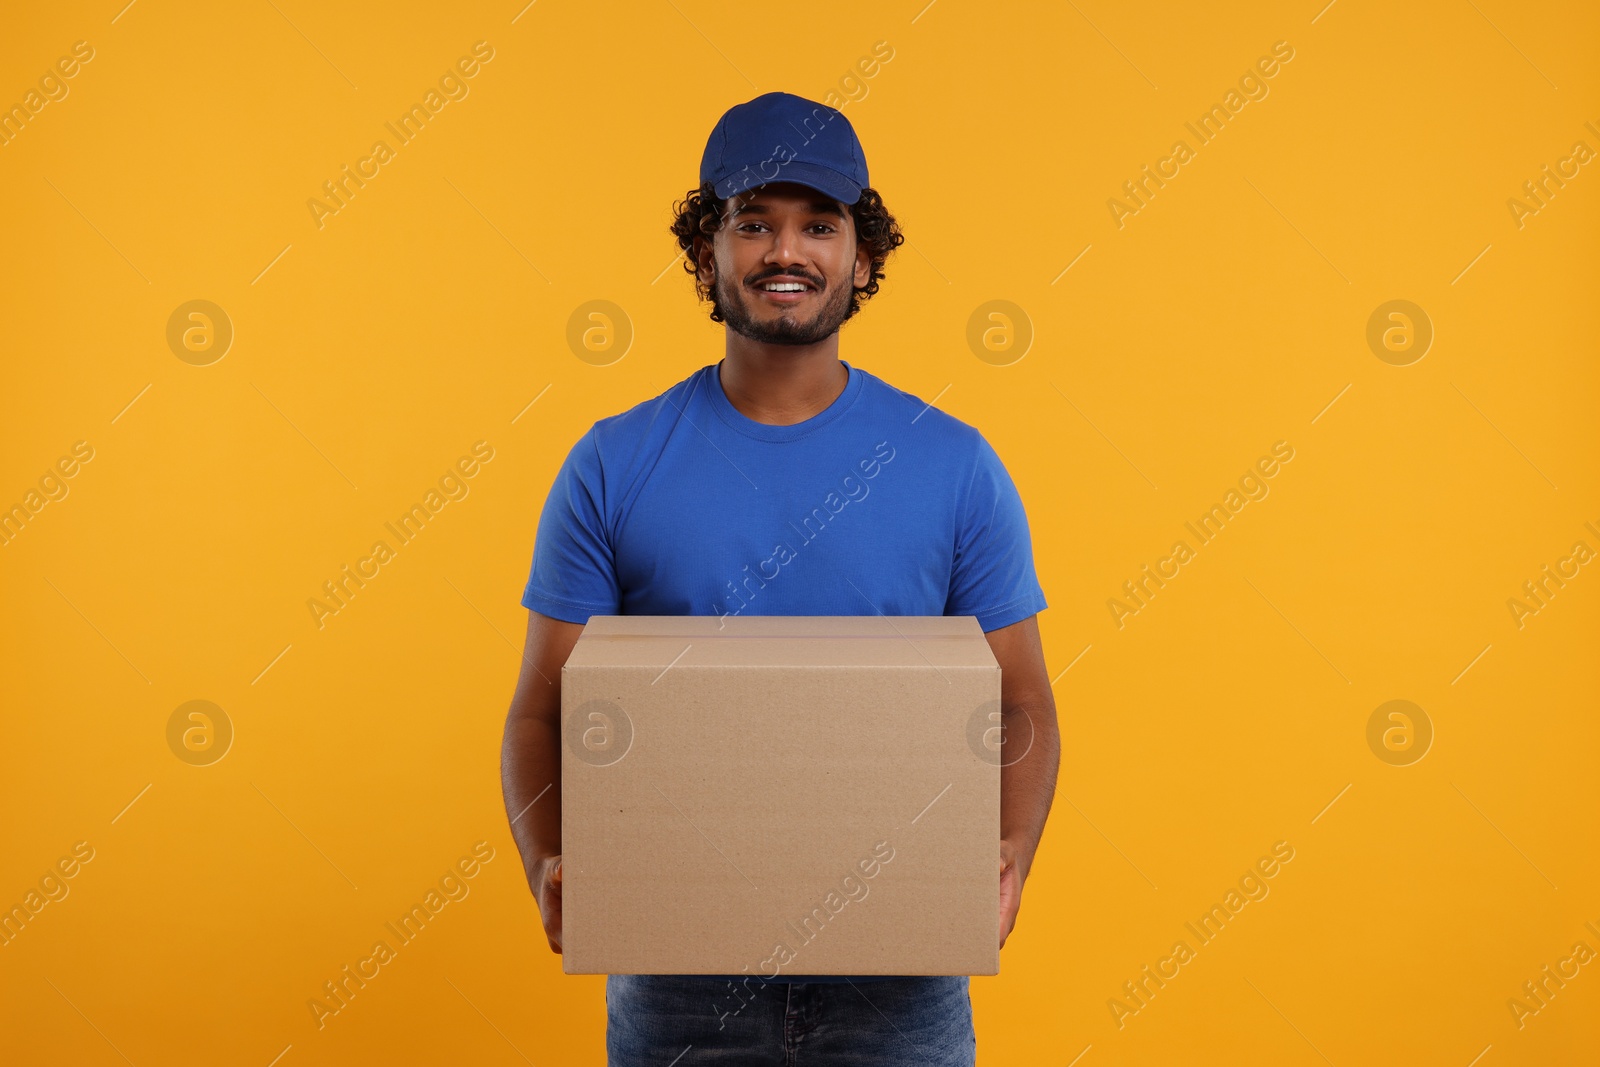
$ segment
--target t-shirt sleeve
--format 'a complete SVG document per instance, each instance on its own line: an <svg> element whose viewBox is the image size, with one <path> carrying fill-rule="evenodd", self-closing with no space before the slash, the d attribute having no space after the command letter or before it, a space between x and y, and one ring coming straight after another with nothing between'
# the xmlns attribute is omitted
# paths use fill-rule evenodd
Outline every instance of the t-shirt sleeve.
<svg viewBox="0 0 1600 1067"><path fill-rule="evenodd" d="M525 607L561 621L585 624L592 614L620 614L620 589L616 574L614 554L606 520L604 475L592 427L571 449L557 475L540 515L529 578L520 602Z"/></svg>
<svg viewBox="0 0 1600 1067"><path fill-rule="evenodd" d="M945 615L974 615L985 633L1012 624L1047 608L1047 602L1035 571L1029 527L1020 495L993 447L979 434L976 463L959 518L952 575Z"/></svg>

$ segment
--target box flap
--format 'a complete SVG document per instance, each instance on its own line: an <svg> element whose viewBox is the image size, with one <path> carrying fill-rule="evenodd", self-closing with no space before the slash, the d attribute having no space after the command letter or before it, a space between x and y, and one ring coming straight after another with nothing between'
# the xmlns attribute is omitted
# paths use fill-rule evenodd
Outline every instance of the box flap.
<svg viewBox="0 0 1600 1067"><path fill-rule="evenodd" d="M689 668L760 666L829 667L994 668L998 665L974 616L737 616L593 616L566 662L566 668L614 667Z"/></svg>

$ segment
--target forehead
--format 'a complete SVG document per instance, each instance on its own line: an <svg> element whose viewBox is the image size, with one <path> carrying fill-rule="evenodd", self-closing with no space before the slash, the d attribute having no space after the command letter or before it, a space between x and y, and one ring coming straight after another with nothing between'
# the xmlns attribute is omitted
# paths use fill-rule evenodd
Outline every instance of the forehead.
<svg viewBox="0 0 1600 1067"><path fill-rule="evenodd" d="M793 182L776 182L763 185L731 198L728 207L730 216L751 215L769 215L781 212L804 212L844 219L848 217L844 208L839 202L815 189Z"/></svg>

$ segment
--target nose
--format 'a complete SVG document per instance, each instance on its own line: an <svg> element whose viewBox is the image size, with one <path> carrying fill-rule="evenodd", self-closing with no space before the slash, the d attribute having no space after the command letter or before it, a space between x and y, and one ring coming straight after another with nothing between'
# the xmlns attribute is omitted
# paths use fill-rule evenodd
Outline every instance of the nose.
<svg viewBox="0 0 1600 1067"><path fill-rule="evenodd" d="M806 258L801 248L801 228L798 222L790 221L775 229L773 244L765 258L766 262L787 267L804 262Z"/></svg>

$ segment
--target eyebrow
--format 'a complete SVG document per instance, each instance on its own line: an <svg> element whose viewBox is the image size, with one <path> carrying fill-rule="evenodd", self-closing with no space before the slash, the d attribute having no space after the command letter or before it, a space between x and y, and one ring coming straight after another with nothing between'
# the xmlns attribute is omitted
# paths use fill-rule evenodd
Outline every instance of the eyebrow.
<svg viewBox="0 0 1600 1067"><path fill-rule="evenodd" d="M807 206L810 213L830 216L841 219L845 219L845 214L834 200L818 199L810 202ZM743 215L765 215L771 213L771 209L764 204L747 202L731 212L729 217L733 218Z"/></svg>

